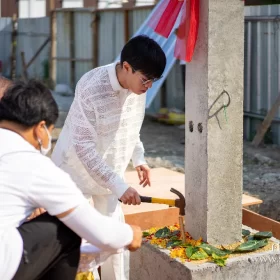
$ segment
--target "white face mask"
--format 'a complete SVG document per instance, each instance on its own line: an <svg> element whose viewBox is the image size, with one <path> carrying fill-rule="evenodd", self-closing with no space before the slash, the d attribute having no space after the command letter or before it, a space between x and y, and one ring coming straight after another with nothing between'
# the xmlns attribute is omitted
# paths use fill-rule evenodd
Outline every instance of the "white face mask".
<svg viewBox="0 0 280 280"><path fill-rule="evenodd" d="M46 148L43 147L41 139L39 142L40 144L40 148L41 154L45 155L49 154L48 153L51 149L52 136L50 134L46 126L44 126L45 129L47 133L49 142L48 143L48 147Z"/></svg>

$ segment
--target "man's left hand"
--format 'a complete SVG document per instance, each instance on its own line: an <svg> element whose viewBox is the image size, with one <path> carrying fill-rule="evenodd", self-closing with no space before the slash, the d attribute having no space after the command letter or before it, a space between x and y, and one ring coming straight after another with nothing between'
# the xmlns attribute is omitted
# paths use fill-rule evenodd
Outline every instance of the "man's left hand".
<svg viewBox="0 0 280 280"><path fill-rule="evenodd" d="M140 182L139 185L143 185L143 187L146 187L147 185L151 186L150 179L150 169L148 165L146 163L145 165L141 165L136 167L136 168Z"/></svg>
<svg viewBox="0 0 280 280"><path fill-rule="evenodd" d="M46 212L46 210L42 208L38 208L30 215L32 216L28 217L28 220L31 220L37 217Z"/></svg>

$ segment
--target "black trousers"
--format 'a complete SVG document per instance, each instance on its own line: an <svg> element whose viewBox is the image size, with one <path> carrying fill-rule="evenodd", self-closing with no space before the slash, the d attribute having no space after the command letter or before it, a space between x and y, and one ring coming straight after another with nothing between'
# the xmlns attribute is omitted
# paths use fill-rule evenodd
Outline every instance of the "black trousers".
<svg viewBox="0 0 280 280"><path fill-rule="evenodd" d="M48 213L44 213L36 218L21 225L18 229L22 237L24 245L24 252L17 272L13 279L14 280L73 280L75 279L80 257L80 250L81 238L66 226L58 219L49 215Z"/></svg>

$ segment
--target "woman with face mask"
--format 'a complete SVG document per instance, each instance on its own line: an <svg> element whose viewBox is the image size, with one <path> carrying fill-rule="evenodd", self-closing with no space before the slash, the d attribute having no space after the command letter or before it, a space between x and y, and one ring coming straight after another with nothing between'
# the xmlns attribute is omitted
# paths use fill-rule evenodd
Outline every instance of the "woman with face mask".
<svg viewBox="0 0 280 280"><path fill-rule="evenodd" d="M68 280L75 279L76 272L79 262L81 237L96 246L97 250L102 251L107 250L116 252L120 249L127 248L133 251L140 247L142 236L140 228L121 223L109 217L103 216L93 209L68 175L53 164L51 160L45 156L51 148L51 133L58 116L58 108L49 90L39 82L30 81L25 84L20 82L13 84L4 94L0 102L0 245L0 279L30 280L35 279ZM47 212L29 221L25 221L35 209L40 207L44 208Z"/></svg>

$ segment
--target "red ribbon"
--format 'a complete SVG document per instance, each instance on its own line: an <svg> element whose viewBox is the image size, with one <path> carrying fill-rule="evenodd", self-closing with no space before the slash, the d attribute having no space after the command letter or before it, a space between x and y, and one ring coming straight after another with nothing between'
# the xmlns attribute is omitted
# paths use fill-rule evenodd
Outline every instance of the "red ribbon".
<svg viewBox="0 0 280 280"><path fill-rule="evenodd" d="M180 11L182 9L182 14L179 27L177 31L177 37L174 54L176 58L190 62L192 59L197 39L198 34L199 22L199 0L169 0L168 5L166 0L165 0L158 9L159 13L152 19L150 25L154 30L157 33L167 38L170 34L173 28Z"/></svg>
<svg viewBox="0 0 280 280"><path fill-rule="evenodd" d="M196 43L198 34L199 22L199 0L187 0L184 4L182 11L182 15L180 24L178 30L177 34L177 38L175 48L175 56L176 58L190 62L192 59L195 48Z"/></svg>
<svg viewBox="0 0 280 280"><path fill-rule="evenodd" d="M183 1L175 0L170 0L159 21L155 29L155 32L167 38L169 37L170 33L172 30L177 18L183 4Z"/></svg>

